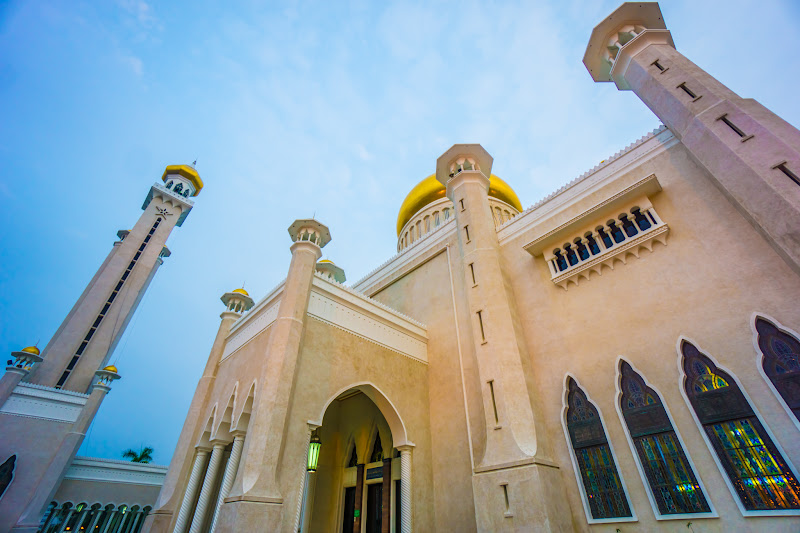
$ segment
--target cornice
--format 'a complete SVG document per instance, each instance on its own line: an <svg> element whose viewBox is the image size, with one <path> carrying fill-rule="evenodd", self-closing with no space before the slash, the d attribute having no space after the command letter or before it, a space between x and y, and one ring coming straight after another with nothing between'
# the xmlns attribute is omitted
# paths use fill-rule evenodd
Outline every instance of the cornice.
<svg viewBox="0 0 800 533"><path fill-rule="evenodd" d="M569 182L530 207L519 215L498 228L498 237L502 245L539 221L547 214L557 210L591 190L615 179L641 163L642 159L651 158L679 143L670 131L662 125L575 179Z"/></svg>
<svg viewBox="0 0 800 533"><path fill-rule="evenodd" d="M75 457L63 478L82 481L116 483L155 486L162 486L168 470L168 466L100 458L80 457Z"/></svg>

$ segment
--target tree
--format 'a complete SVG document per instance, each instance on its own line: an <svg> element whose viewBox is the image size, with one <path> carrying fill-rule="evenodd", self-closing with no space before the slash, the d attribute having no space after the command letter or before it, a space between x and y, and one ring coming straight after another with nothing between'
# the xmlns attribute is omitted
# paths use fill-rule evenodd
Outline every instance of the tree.
<svg viewBox="0 0 800 533"><path fill-rule="evenodd" d="M138 452L130 448L126 450L122 453L122 458L128 459L132 462L141 463L149 463L153 459L152 455L154 451L153 447L146 446L148 447L142 447Z"/></svg>

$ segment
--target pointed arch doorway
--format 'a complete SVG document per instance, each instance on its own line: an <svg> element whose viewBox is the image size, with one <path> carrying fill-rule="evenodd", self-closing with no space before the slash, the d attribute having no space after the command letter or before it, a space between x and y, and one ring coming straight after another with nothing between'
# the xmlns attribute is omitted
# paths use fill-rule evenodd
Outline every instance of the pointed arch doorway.
<svg viewBox="0 0 800 533"><path fill-rule="evenodd" d="M408 441L403 423L390 401L375 386L364 384L346 389L328 401L318 423L317 434L322 441L317 470L308 474L300 531L304 533L338 532L347 533L377 533L410 532L411 445Z"/></svg>

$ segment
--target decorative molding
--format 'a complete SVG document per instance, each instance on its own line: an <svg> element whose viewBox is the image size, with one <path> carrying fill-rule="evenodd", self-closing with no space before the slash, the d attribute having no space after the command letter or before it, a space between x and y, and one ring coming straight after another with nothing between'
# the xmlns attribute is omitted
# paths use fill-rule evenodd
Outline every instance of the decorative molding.
<svg viewBox="0 0 800 533"><path fill-rule="evenodd" d="M238 328L235 334L230 335L227 339L221 360L224 360L234 353L260 333L270 326L277 318L280 301L280 298L273 301L271 306L263 310L251 320L242 328Z"/></svg>
<svg viewBox="0 0 800 533"><path fill-rule="evenodd" d="M396 352L427 364L427 331L424 325L391 309L384 305L352 290L315 274L308 309L308 315Z"/></svg>
<svg viewBox="0 0 800 533"><path fill-rule="evenodd" d="M87 401L89 395L22 382L17 385L9 398L0 409L0 413L10 415L20 416L68 423L72 423L76 421Z"/></svg>
<svg viewBox="0 0 800 533"><path fill-rule="evenodd" d="M666 238L669 228L665 222L640 232L635 238L625 241L601 252L602 253L583 263L579 263L573 267L552 278L553 282L566 290L570 282L577 284L581 277L588 280L590 272L594 272L601 276L601 269L604 264L613 270L613 260L619 260L626 264L628 254L632 254L638 258L641 250L646 249L651 252L654 242L659 242L666 246Z"/></svg>
<svg viewBox="0 0 800 533"><path fill-rule="evenodd" d="M256 303L249 311L245 313L232 325L228 337L229 339L240 329L257 315L264 309L268 307L282 294L285 283L285 279L279 283L263 298Z"/></svg>
<svg viewBox="0 0 800 533"><path fill-rule="evenodd" d="M648 196L662 190L661 186L655 174L651 174L581 213L550 231L527 244L523 248L533 255L537 255L541 253L541 249L547 247L546 242L552 237L568 230L573 226L592 215L597 215L606 208L611 209L621 203L629 200L636 196Z"/></svg>
<svg viewBox="0 0 800 533"><path fill-rule="evenodd" d="M158 465L100 458L75 457L65 474L64 479L95 482L117 483L154 486L162 486L168 469L167 465Z"/></svg>
<svg viewBox="0 0 800 533"><path fill-rule="evenodd" d="M662 125L581 175L548 195L527 209L520 215L498 228L498 238L502 244L540 221L546 214L564 208L568 203L593 190L592 188L614 180L618 176L628 172L646 158L652 158L680 142L666 127Z"/></svg>

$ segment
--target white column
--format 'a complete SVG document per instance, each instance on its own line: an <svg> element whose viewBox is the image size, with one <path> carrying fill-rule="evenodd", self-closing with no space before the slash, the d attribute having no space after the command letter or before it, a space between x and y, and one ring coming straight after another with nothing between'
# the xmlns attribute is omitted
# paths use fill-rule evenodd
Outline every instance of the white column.
<svg viewBox="0 0 800 533"><path fill-rule="evenodd" d="M136 512L131 522L131 526L128 529L129 532L134 533L136 530L139 522L140 522L143 512L141 509L137 511Z"/></svg>
<svg viewBox="0 0 800 533"><path fill-rule="evenodd" d="M190 533L200 533L203 528L205 515L212 498L212 493L215 487L224 451L226 444L218 442L214 443L205 478L202 487L193 518L190 529Z"/></svg>
<svg viewBox="0 0 800 533"><path fill-rule="evenodd" d="M62 509L59 505L53 508L47 520L41 529L42 532L46 532L56 516L61 513Z"/></svg>
<svg viewBox="0 0 800 533"><path fill-rule="evenodd" d="M223 475L223 481L220 490L210 528L208 533L214 533L220 511L225 499L228 495L235 479L237 473L244 442L245 436L240 433L234 435L234 439L230 456Z"/></svg>
<svg viewBox="0 0 800 533"><path fill-rule="evenodd" d="M300 479L300 484L293 531L295 532L299 532L302 524L301 523L302 512L305 501L305 484L308 461L309 444L313 429L311 425L308 424L303 447L304 451Z"/></svg>
<svg viewBox="0 0 800 533"><path fill-rule="evenodd" d="M117 509L112 509L108 514L107 519L105 523L101 533L108 533L111 525L118 511Z"/></svg>
<svg viewBox="0 0 800 533"><path fill-rule="evenodd" d="M190 476L173 533L185 533L187 527L191 516L192 506L202 477L205 464L205 460L209 453L209 449L198 448Z"/></svg>
<svg viewBox="0 0 800 533"><path fill-rule="evenodd" d="M413 531L412 524L412 468L411 454L413 446L409 445L398 446L401 456L401 533L410 533Z"/></svg>
<svg viewBox="0 0 800 533"><path fill-rule="evenodd" d="M317 475L316 472L307 472L306 488L305 492L307 500L304 507L305 507L302 518L301 529L301 533L307 533L310 526L310 521L313 510L315 495L316 479Z"/></svg>
<svg viewBox="0 0 800 533"><path fill-rule="evenodd" d="M69 522L69 521L74 513L74 508L71 508L67 513L62 524L60 526L58 530L58 533L63 533Z"/></svg>
<svg viewBox="0 0 800 533"><path fill-rule="evenodd" d="M94 533L96 527L100 517L104 511L103 507L99 507L96 511L95 515L90 523L89 527L85 530L90 533Z"/></svg>

